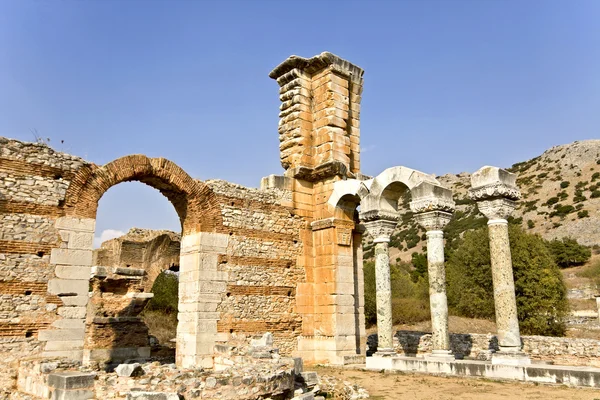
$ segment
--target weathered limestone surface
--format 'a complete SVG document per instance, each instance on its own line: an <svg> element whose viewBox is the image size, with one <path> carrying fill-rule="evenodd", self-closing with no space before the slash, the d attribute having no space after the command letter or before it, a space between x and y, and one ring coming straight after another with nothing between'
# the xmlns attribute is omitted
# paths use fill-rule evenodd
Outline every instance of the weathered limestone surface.
<svg viewBox="0 0 600 400"><path fill-rule="evenodd" d="M500 351L494 358L492 362L516 364L527 363L529 359L521 352L521 340L518 322L514 281L510 248L507 219L515 207L515 201L521 197L516 184L516 175L495 167L483 167L472 175L472 187L470 193L471 198L478 202L478 208L488 219L490 247L490 253L494 291L495 310L499 341Z"/></svg>
<svg viewBox="0 0 600 400"><path fill-rule="evenodd" d="M390 237L397 223L397 219L375 219L363 222L367 230L374 239L375 247L376 296L377 314L377 325L379 337L379 342L377 352L380 356L393 353L393 329L391 287L389 259L389 245Z"/></svg>
<svg viewBox="0 0 600 400"><path fill-rule="evenodd" d="M431 356L450 360L454 357L451 355L448 326L448 309L446 291L446 278L444 260L444 241L443 229L451 219L454 208L451 191L442 187L431 184L427 182L423 182L415 187L412 191L413 199L410 206L418 223L422 225L426 230L430 304L433 335L433 348Z"/></svg>

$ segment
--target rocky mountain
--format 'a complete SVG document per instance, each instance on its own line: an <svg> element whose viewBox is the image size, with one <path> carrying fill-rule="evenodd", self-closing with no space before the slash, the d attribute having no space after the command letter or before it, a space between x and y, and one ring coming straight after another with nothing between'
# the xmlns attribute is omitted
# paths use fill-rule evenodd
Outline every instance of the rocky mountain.
<svg viewBox="0 0 600 400"><path fill-rule="evenodd" d="M518 207L513 216L513 222L521 224L526 232L537 233L549 240L556 238L569 237L575 238L580 244L591 246L600 246L600 140L586 140L550 148L541 155L530 160L517 163L506 169L518 175L517 182L523 197L518 203ZM453 192L457 206L454 218L446 230L446 238L451 246L464 231L485 225L486 220L477 210L475 203L468 198L468 190L470 186L470 173L448 174L436 178ZM405 197L403 209L404 217L392 237L391 244L391 258L409 261L413 252L421 252L425 243L424 230L417 225L408 209L410 199ZM365 257L369 257L372 246L366 241L365 246Z"/></svg>

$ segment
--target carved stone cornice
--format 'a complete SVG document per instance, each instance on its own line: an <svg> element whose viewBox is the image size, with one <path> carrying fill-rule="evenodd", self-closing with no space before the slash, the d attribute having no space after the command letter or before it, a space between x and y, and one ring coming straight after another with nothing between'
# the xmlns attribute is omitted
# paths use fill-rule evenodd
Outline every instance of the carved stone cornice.
<svg viewBox="0 0 600 400"><path fill-rule="evenodd" d="M410 208L412 212L417 213L422 213L434 211L441 211L449 213L453 213L455 209L455 202L451 199L432 196L427 197L419 198L414 200L410 202Z"/></svg>
<svg viewBox="0 0 600 400"><path fill-rule="evenodd" d="M516 207L516 202L510 199L506 198L494 198L496 199L484 200L480 200L477 202L477 206L480 212L486 216L490 221L495 220L506 220L512 213Z"/></svg>
<svg viewBox="0 0 600 400"><path fill-rule="evenodd" d="M425 231L441 231L448 224L452 217L451 213L443 211L430 211L427 212L416 214L414 216L417 222L427 230Z"/></svg>
<svg viewBox="0 0 600 400"><path fill-rule="evenodd" d="M516 187L507 185L500 182L496 182L491 184L483 186L471 188L469 191L469 196L472 200L477 201L493 199L500 198L504 198L515 201L520 199L521 195L519 189Z"/></svg>
<svg viewBox="0 0 600 400"><path fill-rule="evenodd" d="M368 233L373 239L374 243L389 242L392 234L393 233L398 221L394 220L378 219L364 222L364 226L365 226Z"/></svg>
<svg viewBox="0 0 600 400"><path fill-rule="evenodd" d="M355 226L355 222L340 219L332 218L327 218L325 219L317 220L310 223L312 231L316 231L329 228L335 227L339 227L353 229Z"/></svg>

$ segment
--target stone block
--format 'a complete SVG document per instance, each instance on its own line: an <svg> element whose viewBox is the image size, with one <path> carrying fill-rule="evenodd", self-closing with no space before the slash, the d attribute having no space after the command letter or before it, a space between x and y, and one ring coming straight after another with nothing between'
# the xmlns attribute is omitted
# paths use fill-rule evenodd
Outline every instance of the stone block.
<svg viewBox="0 0 600 400"><path fill-rule="evenodd" d="M180 400L179 396L175 393L151 392L135 391L127 393L126 399L129 400Z"/></svg>
<svg viewBox="0 0 600 400"><path fill-rule="evenodd" d="M55 273L58 278L72 280L89 280L91 276L91 272L92 268L89 266L73 266L57 265L55 269Z"/></svg>
<svg viewBox="0 0 600 400"><path fill-rule="evenodd" d="M61 279L50 279L48 282L48 292L60 296L83 296L87 297L89 292L89 280Z"/></svg>
<svg viewBox="0 0 600 400"><path fill-rule="evenodd" d="M256 347L258 346L269 347L273 346L273 337L272 333L268 332L264 333L260 338L256 339L252 339L250 343L250 346Z"/></svg>
<svg viewBox="0 0 600 400"><path fill-rule="evenodd" d="M47 351L61 351L82 350L84 343L83 337L81 340L75 340L53 341L48 341L44 348Z"/></svg>
<svg viewBox="0 0 600 400"><path fill-rule="evenodd" d="M119 364L115 369L116 374L120 377L134 377L141 376L145 373L143 369L139 363L134 363L130 364Z"/></svg>
<svg viewBox="0 0 600 400"><path fill-rule="evenodd" d="M81 319L85 318L86 314L86 307L69 306L67 307L59 307L57 313L64 318L73 319Z"/></svg>
<svg viewBox="0 0 600 400"><path fill-rule="evenodd" d="M301 372L299 378L296 379L300 381L300 382L304 384L308 387L313 387L317 385L318 383L318 375L316 372L308 371L306 372Z"/></svg>
<svg viewBox="0 0 600 400"><path fill-rule="evenodd" d="M181 248L182 254L193 252L224 254L226 253L229 237L230 236L226 234L203 232L197 232L185 235L181 238Z"/></svg>
<svg viewBox="0 0 600 400"><path fill-rule="evenodd" d="M83 357L83 350L66 350L64 351L45 351L42 353L42 357L55 358L65 358L71 360L77 361L81 361Z"/></svg>
<svg viewBox="0 0 600 400"><path fill-rule="evenodd" d="M91 249L89 250L66 249L60 248L60 249L54 247L51 251L50 262L52 264L56 264L80 266L91 266L93 253Z"/></svg>
<svg viewBox="0 0 600 400"><path fill-rule="evenodd" d="M67 371L65 372L50 373L48 377L48 386L59 389L68 389L66 390L77 389L92 388L94 385L95 373L91 373L74 371Z"/></svg>
<svg viewBox="0 0 600 400"><path fill-rule="evenodd" d="M471 179L471 184L472 188L476 188L496 184L502 184L511 187L517 187L516 182L516 175L498 167L488 166L484 166L472 174Z"/></svg>
<svg viewBox="0 0 600 400"><path fill-rule="evenodd" d="M70 249L84 249L91 250L93 247L93 242L94 232L71 232L69 235L68 246L66 246Z"/></svg>
<svg viewBox="0 0 600 400"><path fill-rule="evenodd" d="M276 189L292 191L293 187L293 181L290 177L280 176L272 174L268 176L261 179L260 189L263 190Z"/></svg>
<svg viewBox="0 0 600 400"><path fill-rule="evenodd" d="M95 219L87 218L65 217L61 217L56 220L55 225L56 229L61 229L73 231L81 231L94 233L95 229Z"/></svg>
<svg viewBox="0 0 600 400"><path fill-rule="evenodd" d="M86 306L88 302L89 298L89 297L86 292L86 294L85 295L73 296L60 296L60 298L65 306Z"/></svg>
<svg viewBox="0 0 600 400"><path fill-rule="evenodd" d="M84 329L56 329L54 330L40 330L38 334L38 339L41 341L59 341L80 340L84 340Z"/></svg>
<svg viewBox="0 0 600 400"><path fill-rule="evenodd" d="M180 257L180 273L185 273L193 271L216 271L218 264L218 254L202 253L194 253L182 254Z"/></svg>
<svg viewBox="0 0 600 400"><path fill-rule="evenodd" d="M293 358L294 362L294 374L298 375L303 372L303 359L300 357L295 357Z"/></svg>
<svg viewBox="0 0 600 400"><path fill-rule="evenodd" d="M79 319L61 319L54 321L51 325L51 327L59 329L72 329L81 330L85 329L85 320L86 319L83 318Z"/></svg>
<svg viewBox="0 0 600 400"><path fill-rule="evenodd" d="M94 399L95 397L94 391L91 389L69 390L57 389L52 392L51 400L83 400Z"/></svg>

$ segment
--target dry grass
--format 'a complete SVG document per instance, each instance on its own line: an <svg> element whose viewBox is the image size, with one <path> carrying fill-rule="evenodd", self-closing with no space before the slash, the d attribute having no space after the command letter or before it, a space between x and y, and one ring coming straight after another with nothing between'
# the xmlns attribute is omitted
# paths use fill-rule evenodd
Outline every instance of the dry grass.
<svg viewBox="0 0 600 400"><path fill-rule="evenodd" d="M144 321L149 328L149 334L156 337L161 345L167 346L171 346L174 344L170 340L176 337L177 321L177 314L167 314L157 311L145 311L143 315Z"/></svg>

